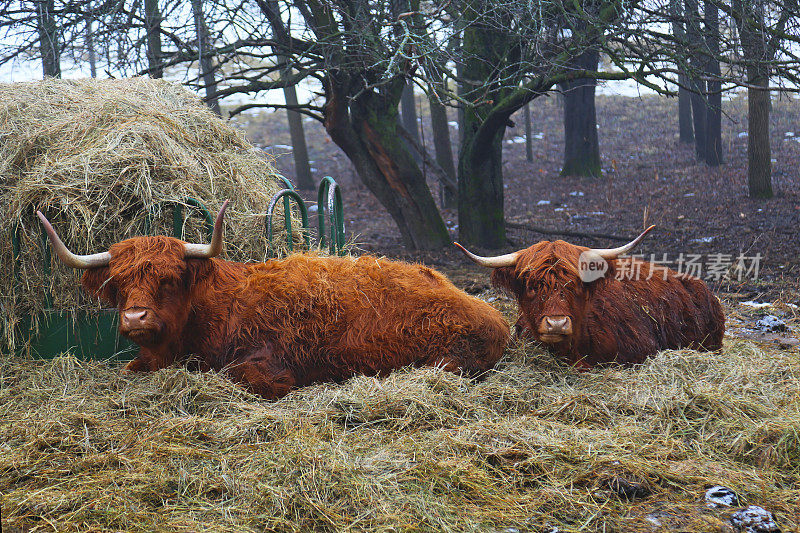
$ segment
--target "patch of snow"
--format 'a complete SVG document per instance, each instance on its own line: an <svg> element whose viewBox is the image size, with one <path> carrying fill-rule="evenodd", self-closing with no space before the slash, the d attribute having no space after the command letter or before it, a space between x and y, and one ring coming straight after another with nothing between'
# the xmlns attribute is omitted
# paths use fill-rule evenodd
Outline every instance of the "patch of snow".
<svg viewBox="0 0 800 533"><path fill-rule="evenodd" d="M712 236L708 237L703 237L695 239L691 239L690 242L693 243L709 243L713 242L714 238L715 237Z"/></svg>
<svg viewBox="0 0 800 533"><path fill-rule="evenodd" d="M746 132L739 132L737 135L738 138L744 138L748 137L748 132L744 131Z"/></svg>
<svg viewBox="0 0 800 533"><path fill-rule="evenodd" d="M545 205L549 205L551 202L548 200L539 200L536 205L539 206Z"/></svg>
<svg viewBox="0 0 800 533"><path fill-rule="evenodd" d="M775 316L771 315L767 315L761 319L756 322L756 326L763 331L768 332L784 331L788 328L786 322L779 318Z"/></svg>
<svg viewBox="0 0 800 533"><path fill-rule="evenodd" d="M773 304L769 303L765 303L753 301L744 301L739 304L748 307L760 309L761 308L769 307Z"/></svg>
<svg viewBox="0 0 800 533"><path fill-rule="evenodd" d="M660 521L657 517L652 514L648 514L645 518L647 520L657 527L659 527L662 525Z"/></svg>
<svg viewBox="0 0 800 533"><path fill-rule="evenodd" d="M775 522L772 513L759 506L751 505L733 513L730 518L731 524L739 531L743 533L778 533L781 531Z"/></svg>
<svg viewBox="0 0 800 533"><path fill-rule="evenodd" d="M604 215L606 214L604 212L596 211L593 212L589 212L588 215L591 216L599 216Z"/></svg>
<svg viewBox="0 0 800 533"><path fill-rule="evenodd" d="M521 144L526 142L526 140L524 136L517 136L513 138L506 141L509 144Z"/></svg>
<svg viewBox="0 0 800 533"><path fill-rule="evenodd" d="M560 208L555 208L554 211L557 212L562 212L566 209L562 207L558 207Z"/></svg>
<svg viewBox="0 0 800 533"><path fill-rule="evenodd" d="M713 486L706 491L705 498L708 507L714 508L719 507L731 507L739 504L739 497L732 489L722 486Z"/></svg>
<svg viewBox="0 0 800 533"><path fill-rule="evenodd" d="M584 193L580 191L572 191L574 192L570 192L569 195L575 197L580 197L584 196Z"/></svg>
<svg viewBox="0 0 800 533"><path fill-rule="evenodd" d="M451 127L457 130L458 130L459 126L458 122L456 121L449 121L447 124Z"/></svg>
<svg viewBox="0 0 800 533"><path fill-rule="evenodd" d="M794 137L794 132L785 132L785 137Z"/></svg>
<svg viewBox="0 0 800 533"><path fill-rule="evenodd" d="M692 193L688 193L684 194L684 197L694 197L695 195L695 193L691 192Z"/></svg>

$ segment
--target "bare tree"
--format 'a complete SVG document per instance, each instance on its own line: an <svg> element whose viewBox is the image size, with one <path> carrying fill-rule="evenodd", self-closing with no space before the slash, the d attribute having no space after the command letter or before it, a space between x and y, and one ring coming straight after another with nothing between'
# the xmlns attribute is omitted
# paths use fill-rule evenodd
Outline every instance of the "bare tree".
<svg viewBox="0 0 800 533"><path fill-rule="evenodd" d="M704 68L707 79L706 87L708 92L706 99L707 104L705 119L706 135L704 161L710 166L719 166L723 161L721 127L722 105L722 90L720 60L719 61L720 47L719 10L713 1L705 0L704 5L704 41L707 52Z"/></svg>
<svg viewBox="0 0 800 533"><path fill-rule="evenodd" d="M148 74L153 78L163 78L163 61L161 45L161 24L162 20L158 0L144 0L144 24L146 32L146 52L148 63Z"/></svg>
<svg viewBox="0 0 800 533"><path fill-rule="evenodd" d="M689 144L694 142L694 130L692 120L691 95L688 89L689 81L684 71L679 69L678 80L678 95L679 136L680 142ZM677 42L682 44L686 39L686 34L683 13L683 0L670 0L670 16L672 20L673 33Z"/></svg>
<svg viewBox="0 0 800 533"><path fill-rule="evenodd" d="M706 82L701 76L704 70L705 63L703 53L703 40L698 0L685 0L685 15L687 22L687 41L689 45L690 57L689 64L693 73L689 78L691 93L690 97L694 130L695 152L698 159L705 160L706 154L706 118L708 113L706 95Z"/></svg>
<svg viewBox="0 0 800 533"><path fill-rule="evenodd" d="M56 19L54 0L35 0L38 30L42 61L43 73L44 77L61 77L59 31Z"/></svg>
<svg viewBox="0 0 800 533"><path fill-rule="evenodd" d="M565 141L563 166L561 172L561 176L601 177L601 166L595 103L596 80L592 78L579 78L561 83L563 94L563 117ZM577 70L586 71L597 71L600 52L595 48L589 48L570 62L571 66Z"/></svg>
<svg viewBox="0 0 800 533"><path fill-rule="evenodd" d="M196 30L197 42L197 49L199 53L200 76L202 77L206 93L206 103L217 115L221 115L221 111L216 92L216 84L214 68L214 61L212 53L208 29L203 12L203 5L202 0L191 0L192 11Z"/></svg>
<svg viewBox="0 0 800 533"><path fill-rule="evenodd" d="M770 96L769 82L774 59L783 39L792 38L784 33L787 23L797 15L797 2L790 0L779 6L772 5L765 0L753 0L749 1L733 0L731 13L739 30L747 83L748 103L748 185L750 197L773 197L770 141L769 136ZM774 24L767 24L767 18L770 10L775 17Z"/></svg>

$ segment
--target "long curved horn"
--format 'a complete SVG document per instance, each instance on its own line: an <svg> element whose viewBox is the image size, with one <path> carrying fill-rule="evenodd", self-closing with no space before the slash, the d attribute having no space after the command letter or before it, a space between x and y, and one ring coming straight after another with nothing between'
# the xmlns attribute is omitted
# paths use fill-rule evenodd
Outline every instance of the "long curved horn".
<svg viewBox="0 0 800 533"><path fill-rule="evenodd" d="M519 256L519 252L515 252L498 256L488 257L477 256L469 251L457 242L453 244L458 247L467 257L477 264L485 267L496 268L515 265Z"/></svg>
<svg viewBox="0 0 800 533"><path fill-rule="evenodd" d="M641 234L628 244L617 248L605 249L591 249L590 251L595 253L604 259L609 260L615 259L620 255L627 253L637 245L649 232L655 228L655 224L644 230Z"/></svg>
<svg viewBox="0 0 800 533"><path fill-rule="evenodd" d="M225 200L216 218L211 240L209 244L184 243L185 258L211 258L220 254L223 247L224 221L224 215L230 200Z"/></svg>
<svg viewBox="0 0 800 533"><path fill-rule="evenodd" d="M77 255L72 253L64 244L48 220L38 209L36 213L44 227L52 247L62 262L69 267L80 269L87 269L105 266L109 264L111 257L109 251L88 255Z"/></svg>

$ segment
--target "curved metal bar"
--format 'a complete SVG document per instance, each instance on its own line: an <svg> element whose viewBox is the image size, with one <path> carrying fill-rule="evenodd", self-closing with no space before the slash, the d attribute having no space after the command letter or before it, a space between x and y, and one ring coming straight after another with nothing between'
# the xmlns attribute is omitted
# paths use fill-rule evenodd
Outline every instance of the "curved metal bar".
<svg viewBox="0 0 800 533"><path fill-rule="evenodd" d="M342 255L345 241L344 230L343 211L341 193L339 186L333 178L329 176L324 176L320 183L318 191L318 222L320 238L320 246L325 246L327 240L330 253ZM330 236L326 235L325 218L325 210L330 220Z"/></svg>
<svg viewBox="0 0 800 533"><path fill-rule="evenodd" d="M278 179L284 183L286 189L293 190L295 190L293 185L291 181L289 179L282 175L278 174L271 175Z"/></svg>
<svg viewBox="0 0 800 533"><path fill-rule="evenodd" d="M272 247L273 233L273 226L272 221L275 207L280 199L284 198L284 218L287 235L287 245L290 251L293 251L293 244L291 224L290 198L295 200L301 213L302 225L306 247L310 249L310 240L308 232L308 212L302 197L295 191L291 189L283 189L274 195L269 204L266 215L266 230L269 246ZM274 249L268 251L269 255L275 257Z"/></svg>

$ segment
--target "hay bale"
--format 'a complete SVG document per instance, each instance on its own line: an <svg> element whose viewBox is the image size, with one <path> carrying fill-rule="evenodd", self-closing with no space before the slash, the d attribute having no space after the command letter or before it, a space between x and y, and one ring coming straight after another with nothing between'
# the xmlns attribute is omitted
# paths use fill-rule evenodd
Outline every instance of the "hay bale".
<svg viewBox="0 0 800 533"><path fill-rule="evenodd" d="M243 136L204 106L198 97L180 86L161 80L137 78L116 80L48 80L28 83L0 84L0 252L0 263L12 265L11 233L20 222L22 261L19 279L15 284L10 267L0 271L0 307L7 342L12 324L21 314L40 310L51 292L54 306L60 310L94 306L78 301L76 287L77 273L54 263L54 276L47 276L41 257L41 229L34 211L42 209L75 253L91 253L104 250L117 241L143 233L149 207L156 210L153 232L172 235L171 209L164 208L163 201L183 202L188 197L196 198L214 214L226 197L233 201L226 218L226 257L235 260L263 260L266 248L263 214L273 193L282 188L271 160L247 143ZM202 219L190 217L186 227L186 240L205 241ZM278 241L285 237L282 224L276 224Z"/></svg>

